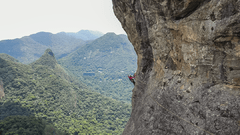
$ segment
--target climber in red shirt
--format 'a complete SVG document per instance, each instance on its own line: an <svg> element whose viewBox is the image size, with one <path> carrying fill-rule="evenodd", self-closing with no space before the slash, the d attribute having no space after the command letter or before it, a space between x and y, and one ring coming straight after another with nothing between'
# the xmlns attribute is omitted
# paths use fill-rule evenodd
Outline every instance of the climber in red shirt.
<svg viewBox="0 0 240 135"><path fill-rule="evenodd" d="M135 85L135 73L134 76L130 75L131 76L128 75L129 80Z"/></svg>

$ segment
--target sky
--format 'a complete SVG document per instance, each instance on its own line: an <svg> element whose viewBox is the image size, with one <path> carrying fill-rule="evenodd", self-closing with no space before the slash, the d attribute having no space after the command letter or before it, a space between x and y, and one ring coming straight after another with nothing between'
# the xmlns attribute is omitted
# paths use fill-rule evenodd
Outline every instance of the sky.
<svg viewBox="0 0 240 135"><path fill-rule="evenodd" d="M103 32L104 34L108 32L113 32L117 34L126 34L122 27L120 23L115 16L113 12L112 5L112 0L0 0L0 40L20 38L24 36L28 36L35 33L44 31L45 32L50 32L54 34L61 32L77 32L81 30L91 30Z"/></svg>

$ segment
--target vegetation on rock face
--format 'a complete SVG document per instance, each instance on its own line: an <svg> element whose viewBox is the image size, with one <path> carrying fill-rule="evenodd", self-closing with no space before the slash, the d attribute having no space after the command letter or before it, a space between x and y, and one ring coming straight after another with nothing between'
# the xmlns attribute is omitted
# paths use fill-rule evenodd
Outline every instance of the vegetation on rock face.
<svg viewBox="0 0 240 135"><path fill-rule="evenodd" d="M42 118L46 121L47 125L54 125L56 131L61 132L65 131L70 134L77 132L80 134L121 134L126 123L130 116L131 107L130 104L123 103L114 99L105 97L95 92L90 92L85 85L76 81L66 73L62 67L56 63L56 61L50 50L46 50L44 55L37 61L29 65L26 65L12 61L5 60L0 57L0 73L4 86L5 98L0 101L0 125L1 129L9 126L8 134L11 134L12 130L18 128L17 132L27 132L29 128L35 131L34 127L28 127L27 130L25 126L9 127L10 123L16 120L14 117L8 117L17 115L24 116L34 116L25 121L31 122L34 119ZM36 121L36 125L41 124L41 121ZM26 117L21 118L26 119ZM19 117L15 117L20 119ZM45 126L44 130L46 130Z"/></svg>
<svg viewBox="0 0 240 135"><path fill-rule="evenodd" d="M137 67L137 57L133 47L125 35L117 35L113 33L108 33L103 36L84 46L67 56L63 58L58 60L61 65L76 76L78 80L80 80L89 86L95 91L102 94L115 99L126 102L130 102L132 93L133 85L128 79L127 74L134 74Z"/></svg>

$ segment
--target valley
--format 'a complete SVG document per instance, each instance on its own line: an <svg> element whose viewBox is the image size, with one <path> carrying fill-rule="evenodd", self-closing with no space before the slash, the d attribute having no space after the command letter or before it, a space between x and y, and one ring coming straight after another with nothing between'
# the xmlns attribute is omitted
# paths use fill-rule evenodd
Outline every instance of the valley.
<svg viewBox="0 0 240 135"><path fill-rule="evenodd" d="M133 86L127 77L127 74L133 74L136 69L136 55L130 43L125 35L117 35L113 33L108 33L92 41L83 41L86 43L78 46L70 53L60 59L55 58L60 56L55 54L51 49L46 49L41 57L36 57L35 60L27 64L18 56L11 56L10 48L5 48L5 53L0 53L0 77L2 81L5 95L0 101L0 132L7 133L13 132L16 133L45 133L52 132L60 134L121 134L130 116L131 110L131 94ZM41 129L34 127L21 127L22 131L11 123L18 123L18 119L26 120L26 122L37 121L35 124L40 125ZM45 37L43 42L40 37L34 37L35 41L50 47ZM9 130L1 130L5 128ZM25 128L29 130L22 130ZM2 41L0 41L1 46Z"/></svg>

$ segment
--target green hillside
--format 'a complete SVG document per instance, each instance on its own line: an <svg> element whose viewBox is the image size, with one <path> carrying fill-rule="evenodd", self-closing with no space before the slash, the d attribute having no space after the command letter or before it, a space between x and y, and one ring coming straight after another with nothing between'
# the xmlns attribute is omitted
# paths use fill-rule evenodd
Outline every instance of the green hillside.
<svg viewBox="0 0 240 135"><path fill-rule="evenodd" d="M20 62L18 60L9 55L4 53L0 53L0 58L11 61L16 62Z"/></svg>
<svg viewBox="0 0 240 135"><path fill-rule="evenodd" d="M28 65L23 64L13 61L6 60L0 57L0 76L3 82L5 97L0 102L0 134L3 132L8 132L8 134L19 133L34 133L39 124L42 130L37 132L41 132L53 134L57 133L66 134L62 132L72 134L76 132L80 134L121 134L126 123L130 116L131 107L130 104L123 103L114 99L105 97L98 93L89 91L85 84L83 85L70 76L68 74L56 61L55 56L51 50L47 49L42 57L36 61ZM35 121L36 126L27 126L12 124L20 121L17 119L22 119L30 122ZM43 124L42 120L37 121L37 119L41 118L49 124ZM29 119L28 118L23 116L34 116ZM15 117L9 117L11 116L17 116Z"/></svg>
<svg viewBox="0 0 240 135"><path fill-rule="evenodd" d="M69 36L65 33L51 34L53 33L43 32L38 32L40 33L32 34L33 35L23 37L19 39L9 40L4 40L0 41L0 47L1 45L0 53L5 53L13 57L21 62L21 63L28 64L36 60L41 57L46 49L49 48L53 50L57 59L64 57L78 48L84 45L86 42L80 39L74 38L76 37Z"/></svg>
<svg viewBox="0 0 240 135"><path fill-rule="evenodd" d="M126 102L131 102L131 93L133 88L133 84L129 81L127 75L129 74L133 74L137 68L137 57L133 47L129 41L126 35L117 35L113 33L108 33L103 36L97 39L90 43L85 45L64 58L57 60L61 65L74 74L80 80L89 86L95 91L102 94L115 99Z"/></svg>

